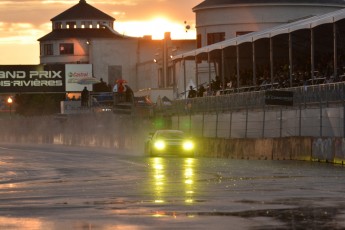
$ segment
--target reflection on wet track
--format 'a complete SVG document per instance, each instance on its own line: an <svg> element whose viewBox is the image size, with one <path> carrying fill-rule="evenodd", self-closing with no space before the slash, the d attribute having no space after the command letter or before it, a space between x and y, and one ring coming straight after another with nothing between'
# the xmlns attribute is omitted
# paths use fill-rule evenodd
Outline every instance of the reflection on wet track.
<svg viewBox="0 0 345 230"><path fill-rule="evenodd" d="M195 158L178 158L182 170L177 173L182 173L182 175L178 175L174 174L169 176L169 172L172 170L176 170L175 166L170 166L167 162L172 160L159 157L149 158L149 164L152 168L152 175L154 187L154 197L155 195L154 203L165 203L169 197L171 192L181 190L181 197L184 199L185 203L193 203L194 185L194 174ZM169 166L175 169L168 169ZM170 186L176 186L173 188Z"/></svg>
<svg viewBox="0 0 345 230"><path fill-rule="evenodd" d="M204 229L251 229L255 230L274 229L345 229L345 186L343 182L345 178L344 167L318 163L283 161L253 161L205 158L145 157L136 152L116 152L110 149L100 149L42 145L9 145L1 144L0 149L0 229L54 230L59 229Z"/></svg>

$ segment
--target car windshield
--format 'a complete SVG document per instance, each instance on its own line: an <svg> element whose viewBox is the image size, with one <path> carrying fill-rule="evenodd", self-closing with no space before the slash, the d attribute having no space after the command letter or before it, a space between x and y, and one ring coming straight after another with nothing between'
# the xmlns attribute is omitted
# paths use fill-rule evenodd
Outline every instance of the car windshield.
<svg viewBox="0 0 345 230"><path fill-rule="evenodd" d="M175 139L179 139L184 138L184 133L180 132L161 132L163 133L159 133L158 136L160 138Z"/></svg>

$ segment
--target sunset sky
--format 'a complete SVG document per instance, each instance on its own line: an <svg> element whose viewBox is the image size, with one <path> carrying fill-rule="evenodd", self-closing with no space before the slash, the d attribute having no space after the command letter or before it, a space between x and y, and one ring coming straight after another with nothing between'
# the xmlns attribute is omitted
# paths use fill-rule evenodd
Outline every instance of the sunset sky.
<svg viewBox="0 0 345 230"><path fill-rule="evenodd" d="M154 39L162 39L165 32L171 32L172 39L195 39L195 14L191 9L204 0L99 0L85 0L91 5L97 8L107 14L115 18L114 29L124 35L135 36L152 35ZM79 0L0 0L0 65L11 64L39 64L39 44L37 40L51 31L51 19L79 2ZM185 30L185 21L192 27L187 33Z"/></svg>

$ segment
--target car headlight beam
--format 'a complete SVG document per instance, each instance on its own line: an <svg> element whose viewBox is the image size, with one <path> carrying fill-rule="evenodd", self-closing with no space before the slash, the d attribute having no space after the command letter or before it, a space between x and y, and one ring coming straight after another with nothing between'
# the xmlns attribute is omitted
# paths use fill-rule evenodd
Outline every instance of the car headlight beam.
<svg viewBox="0 0 345 230"><path fill-rule="evenodd" d="M185 141L183 144L183 149L187 151L193 150L194 148L194 143L191 141Z"/></svg>
<svg viewBox="0 0 345 230"><path fill-rule="evenodd" d="M165 149L166 145L164 141L160 140L159 140L155 142L154 145L155 149L160 150L161 150Z"/></svg>

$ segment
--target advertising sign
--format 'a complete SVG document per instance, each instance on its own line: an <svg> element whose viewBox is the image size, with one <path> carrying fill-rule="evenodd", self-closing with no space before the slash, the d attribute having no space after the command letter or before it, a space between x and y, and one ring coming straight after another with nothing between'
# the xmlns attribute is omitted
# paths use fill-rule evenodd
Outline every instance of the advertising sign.
<svg viewBox="0 0 345 230"><path fill-rule="evenodd" d="M66 91L69 92L78 92L82 91L86 86L89 91L92 91L92 84L96 83L97 81L96 79L92 77L92 65L90 64L66 64Z"/></svg>
<svg viewBox="0 0 345 230"><path fill-rule="evenodd" d="M53 65L0 65L0 93L42 93L47 92L51 93L66 92L81 92L86 87L91 92L93 88L93 84L100 81L92 77L92 64L55 64Z"/></svg>
<svg viewBox="0 0 345 230"><path fill-rule="evenodd" d="M0 65L0 93L4 93L39 92L65 92L65 65Z"/></svg>

